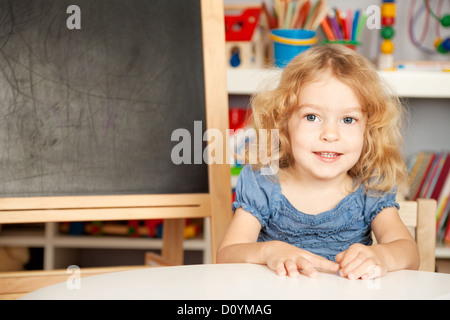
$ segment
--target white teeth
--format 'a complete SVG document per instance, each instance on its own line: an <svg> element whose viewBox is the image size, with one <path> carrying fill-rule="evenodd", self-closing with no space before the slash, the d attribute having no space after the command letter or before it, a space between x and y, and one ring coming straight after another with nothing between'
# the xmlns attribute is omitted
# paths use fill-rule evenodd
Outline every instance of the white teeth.
<svg viewBox="0 0 450 320"><path fill-rule="evenodd" d="M328 158L334 158L339 156L339 154L333 153L326 153L322 152L321 154L320 152L320 156Z"/></svg>

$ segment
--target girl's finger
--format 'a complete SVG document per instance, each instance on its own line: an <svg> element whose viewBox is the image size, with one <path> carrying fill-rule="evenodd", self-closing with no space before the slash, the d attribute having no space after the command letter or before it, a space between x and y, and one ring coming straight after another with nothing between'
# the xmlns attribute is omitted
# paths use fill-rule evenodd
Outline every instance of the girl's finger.
<svg viewBox="0 0 450 320"><path fill-rule="evenodd" d="M353 270L348 273L348 278L352 280L356 280L357 279L362 278L363 275L367 274L368 270L370 272L371 269L375 266L373 262L369 259L368 259L364 261L361 264Z"/></svg>
<svg viewBox="0 0 450 320"><path fill-rule="evenodd" d="M343 255L341 258L341 261L339 262L341 270L342 269L344 269L357 258L359 254L359 250L356 249L352 247L350 247L350 248L343 252L342 251Z"/></svg>
<svg viewBox="0 0 450 320"><path fill-rule="evenodd" d="M353 260L348 262L344 267L341 265L340 275L344 277L348 277L349 279L353 279L353 277L357 274L355 273L365 261L366 260L360 257L361 256L356 256ZM356 279L363 274L366 270L363 271ZM352 274L351 278L350 274Z"/></svg>
<svg viewBox="0 0 450 320"><path fill-rule="evenodd" d="M279 260L275 260L277 261L269 261L267 262L267 266L278 275L281 276L285 276L286 274L286 269L284 264L283 261Z"/></svg>
<svg viewBox="0 0 450 320"><path fill-rule="evenodd" d="M337 272L338 271L340 267L339 264L336 263L320 256L314 256L311 260L315 268L333 272Z"/></svg>
<svg viewBox="0 0 450 320"><path fill-rule="evenodd" d="M287 274L291 277L298 277L300 274L298 270L298 266L297 266L296 262L290 259L289 258L286 262L285 260L285 268L287 272Z"/></svg>
<svg viewBox="0 0 450 320"><path fill-rule="evenodd" d="M318 276L318 272L312 263L308 260L304 258L298 258L296 262L297 262L297 266L299 267L303 274L304 274L311 278L315 278Z"/></svg>
<svg viewBox="0 0 450 320"><path fill-rule="evenodd" d="M373 265L369 267L367 272L361 278L364 280L372 280L378 278L382 276L382 270L381 266L377 265Z"/></svg>
<svg viewBox="0 0 450 320"><path fill-rule="evenodd" d="M343 259L345 255L346 251L343 251L336 255L335 259L338 264L341 264L341 262Z"/></svg>

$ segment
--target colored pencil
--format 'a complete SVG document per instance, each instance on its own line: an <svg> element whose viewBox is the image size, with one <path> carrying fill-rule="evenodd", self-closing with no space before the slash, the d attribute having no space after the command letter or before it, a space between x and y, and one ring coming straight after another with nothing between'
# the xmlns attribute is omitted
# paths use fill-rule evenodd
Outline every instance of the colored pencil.
<svg viewBox="0 0 450 320"><path fill-rule="evenodd" d="M295 24L295 29L299 28L299 29L303 28L305 22L311 5L310 0L307 0L305 4L303 6L300 12L298 19Z"/></svg>
<svg viewBox="0 0 450 320"><path fill-rule="evenodd" d="M350 41L352 38L352 32L353 18L353 14L351 9L348 9L347 16L347 31L349 39Z"/></svg>
<svg viewBox="0 0 450 320"><path fill-rule="evenodd" d="M362 31L363 30L367 20L368 16L365 14L363 14L358 24L358 27L356 33L356 41L359 41Z"/></svg>
<svg viewBox="0 0 450 320"><path fill-rule="evenodd" d="M356 10L354 15L352 31L352 41L356 41L356 36L359 22L360 16L360 11L358 10Z"/></svg>
<svg viewBox="0 0 450 320"><path fill-rule="evenodd" d="M336 34L336 39L338 40L342 40L343 38L342 33L339 27L337 20L335 16L331 14L330 16L329 14L329 21L331 26L334 31L335 36Z"/></svg>
<svg viewBox="0 0 450 320"><path fill-rule="evenodd" d="M325 34L330 42L335 40L335 38L331 29L330 25L328 23L327 19L323 19L321 23L322 29L324 30Z"/></svg>
<svg viewBox="0 0 450 320"><path fill-rule="evenodd" d="M341 14L342 27L345 40L350 40L347 24L347 20L346 16L342 15Z"/></svg>
<svg viewBox="0 0 450 320"><path fill-rule="evenodd" d="M335 16L336 14L337 21L340 27L342 28L342 15L339 9L338 8L334 8Z"/></svg>
<svg viewBox="0 0 450 320"><path fill-rule="evenodd" d="M277 8L278 24L279 27L282 28L284 27L285 11L285 1L283 0L278 0Z"/></svg>
<svg viewBox="0 0 450 320"><path fill-rule="evenodd" d="M295 8L296 3L290 0L287 0L286 9L286 16L284 24L284 29L289 29L291 24L291 20L293 15L293 12Z"/></svg>
<svg viewBox="0 0 450 320"><path fill-rule="evenodd" d="M306 2L306 0L298 0L292 17L291 22L290 28L293 29L295 28L296 21L298 20L298 17L300 13L300 11L303 6Z"/></svg>
<svg viewBox="0 0 450 320"><path fill-rule="evenodd" d="M309 13L305 22L304 27L306 29L310 29L315 16L316 16L317 11L319 6L323 1L324 0L319 0L321 1L316 2L312 7Z"/></svg>
<svg viewBox="0 0 450 320"><path fill-rule="evenodd" d="M277 26L278 22L277 22L276 18L271 16L265 3L264 1L262 4L262 10L268 21L270 29L274 29L278 27Z"/></svg>
<svg viewBox="0 0 450 320"><path fill-rule="evenodd" d="M311 27L311 30L317 30L321 23L326 17L329 11L329 7L324 3L322 7L320 8L319 9L319 13L316 18Z"/></svg>

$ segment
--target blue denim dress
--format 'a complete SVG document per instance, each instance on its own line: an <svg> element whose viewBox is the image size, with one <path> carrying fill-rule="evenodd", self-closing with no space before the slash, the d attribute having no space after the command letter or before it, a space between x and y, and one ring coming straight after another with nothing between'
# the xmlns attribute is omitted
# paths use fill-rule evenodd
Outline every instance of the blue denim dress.
<svg viewBox="0 0 450 320"><path fill-rule="evenodd" d="M389 207L400 207L396 201L396 192L389 192L377 197L366 194L363 186L347 196L333 209L316 215L311 215L298 211L282 193L280 184L276 176L262 176L260 170L252 170L251 165L246 165L241 172L237 184L235 201L232 206L234 213L237 208L242 208L256 217L262 226L259 236L258 242L279 240L334 261L337 254L349 248L352 244L359 243L366 245L372 245L371 230L371 223L378 213Z"/></svg>

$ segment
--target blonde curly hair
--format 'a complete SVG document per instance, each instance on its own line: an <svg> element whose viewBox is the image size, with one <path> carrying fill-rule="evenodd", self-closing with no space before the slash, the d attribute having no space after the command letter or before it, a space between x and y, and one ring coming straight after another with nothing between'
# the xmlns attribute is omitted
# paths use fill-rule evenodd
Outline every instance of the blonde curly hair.
<svg viewBox="0 0 450 320"><path fill-rule="evenodd" d="M407 179L406 167L400 150L402 143L401 128L404 111L400 101L382 81L372 64L366 59L354 51L343 46L334 44L314 47L297 56L283 71L279 85L274 89L255 94L251 99L253 122L256 132L264 128L270 135L270 129L278 129L279 139L279 148L278 159L280 168L288 168L294 163L288 131L288 123L291 116L300 106L302 88L309 84L318 80L319 76L327 72L354 90L367 120L362 153L357 163L350 169L349 174L356 181L355 189L364 184L366 192L388 192L396 187L404 189ZM267 162L259 162L253 167L260 168Z"/></svg>

